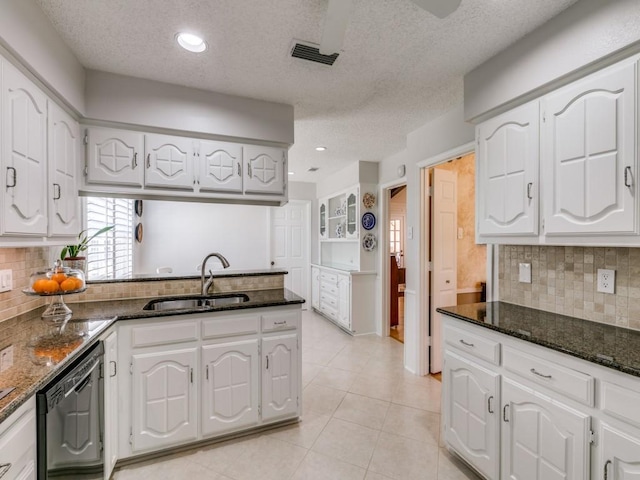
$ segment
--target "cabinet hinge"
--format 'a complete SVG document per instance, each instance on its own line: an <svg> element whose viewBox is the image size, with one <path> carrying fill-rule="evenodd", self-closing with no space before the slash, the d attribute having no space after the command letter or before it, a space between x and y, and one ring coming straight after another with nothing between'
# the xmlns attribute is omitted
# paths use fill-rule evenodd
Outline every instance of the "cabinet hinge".
<svg viewBox="0 0 640 480"><path fill-rule="evenodd" d="M299 399L299 395L297 398L297 406L299 407L300 406Z"/></svg>
<svg viewBox="0 0 640 480"><path fill-rule="evenodd" d="M544 123L546 123L546 112L543 112L542 117L543 124Z"/></svg>
<svg viewBox="0 0 640 480"><path fill-rule="evenodd" d="M86 164L83 171L84 176L88 176L88 167Z"/></svg>
<svg viewBox="0 0 640 480"><path fill-rule="evenodd" d="M133 362L130 362L130 373L132 376L133 372Z"/></svg>
<svg viewBox="0 0 640 480"><path fill-rule="evenodd" d="M545 222L544 217L541 221L541 227L543 232L544 232L545 226Z"/></svg>
<svg viewBox="0 0 640 480"><path fill-rule="evenodd" d="M597 436L595 432L592 430L590 430L589 433L589 443L593 445L596 445L597 440Z"/></svg>
<svg viewBox="0 0 640 480"><path fill-rule="evenodd" d="M83 140L83 144L86 145L88 145L89 140L88 139L88 133L85 133Z"/></svg>
<svg viewBox="0 0 640 480"><path fill-rule="evenodd" d="M193 373L193 368L190 368L190 381L193 385L194 382Z"/></svg>
<svg viewBox="0 0 640 480"><path fill-rule="evenodd" d="M433 271L433 262L429 261L428 264L428 271Z"/></svg>
<svg viewBox="0 0 640 480"><path fill-rule="evenodd" d="M262 412L261 411L261 407L262 406L258 405L258 414L260 418Z"/></svg>
<svg viewBox="0 0 640 480"><path fill-rule="evenodd" d="M130 431L129 441L130 445L133 445L133 429L131 426Z"/></svg>

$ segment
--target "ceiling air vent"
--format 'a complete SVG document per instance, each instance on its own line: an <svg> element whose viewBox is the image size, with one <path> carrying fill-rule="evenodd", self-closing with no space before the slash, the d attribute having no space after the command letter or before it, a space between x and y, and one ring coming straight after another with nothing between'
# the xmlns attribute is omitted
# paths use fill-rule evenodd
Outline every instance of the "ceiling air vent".
<svg viewBox="0 0 640 480"><path fill-rule="evenodd" d="M311 44L304 44L296 41L291 50L291 57L297 58L330 66L337 60L339 54L335 53L331 55L324 55L319 52L318 46L314 46Z"/></svg>
<svg viewBox="0 0 640 480"><path fill-rule="evenodd" d="M317 167L311 167L306 171L311 172L315 172L319 170L319 168Z"/></svg>

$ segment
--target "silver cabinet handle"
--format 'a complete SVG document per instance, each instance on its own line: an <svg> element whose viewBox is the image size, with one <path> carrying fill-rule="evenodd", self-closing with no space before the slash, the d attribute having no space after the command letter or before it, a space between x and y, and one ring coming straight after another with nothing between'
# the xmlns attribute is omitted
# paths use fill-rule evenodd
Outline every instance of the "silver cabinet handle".
<svg viewBox="0 0 640 480"><path fill-rule="evenodd" d="M237 173L240 178L242 175L241 169L241 165L239 161L237 164Z"/></svg>
<svg viewBox="0 0 640 480"><path fill-rule="evenodd" d="M533 185L531 182L527 184L527 197L528 199L532 199L533 198L531 194L531 190Z"/></svg>
<svg viewBox="0 0 640 480"><path fill-rule="evenodd" d="M54 193L53 200L57 200L61 199L61 187L59 184L55 183L53 185L54 189Z"/></svg>
<svg viewBox="0 0 640 480"><path fill-rule="evenodd" d="M462 339L460 339L459 342L464 345L468 347L473 347L476 346L472 343L469 343L465 341Z"/></svg>
<svg viewBox="0 0 640 480"><path fill-rule="evenodd" d="M266 370L270 369L269 368L269 355L266 355Z"/></svg>
<svg viewBox="0 0 640 480"><path fill-rule="evenodd" d="M282 321L278 322L274 322L274 325L285 325L288 323L285 321Z"/></svg>
<svg viewBox="0 0 640 480"><path fill-rule="evenodd" d="M491 414L495 413L494 412L493 408L492 401L494 398L494 396L489 396L487 402L488 412Z"/></svg>
<svg viewBox="0 0 640 480"><path fill-rule="evenodd" d="M14 167L8 166L7 169L6 188L12 188L16 186L17 182L17 171ZM12 184L9 184L9 179L8 174L10 170L12 173Z"/></svg>
<svg viewBox="0 0 640 480"><path fill-rule="evenodd" d="M552 375L546 375L539 372L534 369L536 368L531 368L530 371L533 374L546 379L551 379L552 377Z"/></svg>
<svg viewBox="0 0 640 480"><path fill-rule="evenodd" d="M134 152L133 158L132 161L132 169L135 169L137 166L137 152Z"/></svg>
<svg viewBox="0 0 640 480"><path fill-rule="evenodd" d="M150 153L147 154L146 163L147 169L149 169L151 165L150 158Z"/></svg>
<svg viewBox="0 0 640 480"><path fill-rule="evenodd" d="M206 381L207 380L209 380L209 366L207 363L205 370Z"/></svg>
<svg viewBox="0 0 640 480"><path fill-rule="evenodd" d="M503 421L508 423L509 421L509 419L507 417L507 409L509 408L509 404L505 404L503 408Z"/></svg>
<svg viewBox="0 0 640 480"><path fill-rule="evenodd" d="M630 166L626 166L624 172L624 180L625 186L630 187L632 186L632 179L631 172L631 168ZM629 178L631 175L631 183L629 182Z"/></svg>
<svg viewBox="0 0 640 480"><path fill-rule="evenodd" d="M12 465L11 463L6 463L4 464L0 464L0 478L2 478L10 469Z"/></svg>
<svg viewBox="0 0 640 480"><path fill-rule="evenodd" d="M611 460L607 460L605 463L604 468L604 477L603 475L604 480L607 480L608 478L608 466L612 463Z"/></svg>
<svg viewBox="0 0 640 480"><path fill-rule="evenodd" d="M249 178L252 178L252 170L251 165L249 162L247 165L248 170L248 174Z"/></svg>
<svg viewBox="0 0 640 480"><path fill-rule="evenodd" d="M111 376L109 377L115 377L117 373L117 363L114 361L110 361L110 365L113 366L113 373L109 375Z"/></svg>
<svg viewBox="0 0 640 480"><path fill-rule="evenodd" d="M190 381L193 385L193 368L190 368Z"/></svg>

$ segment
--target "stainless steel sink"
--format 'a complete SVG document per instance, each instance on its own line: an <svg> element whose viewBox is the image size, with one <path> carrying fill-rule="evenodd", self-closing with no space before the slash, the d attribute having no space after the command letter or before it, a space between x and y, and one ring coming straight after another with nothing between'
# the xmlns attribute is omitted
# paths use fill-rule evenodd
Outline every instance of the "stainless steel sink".
<svg viewBox="0 0 640 480"><path fill-rule="evenodd" d="M250 299L246 294L224 294L226 295L204 296L192 296L166 299L160 298L152 300L143 307L143 310L165 311L172 310L204 310L216 306L244 303Z"/></svg>

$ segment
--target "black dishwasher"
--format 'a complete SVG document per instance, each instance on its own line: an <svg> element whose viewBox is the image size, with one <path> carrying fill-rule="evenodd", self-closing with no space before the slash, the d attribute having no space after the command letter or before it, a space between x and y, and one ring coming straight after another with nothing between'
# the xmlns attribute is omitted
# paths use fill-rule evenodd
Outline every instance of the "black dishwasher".
<svg viewBox="0 0 640 480"><path fill-rule="evenodd" d="M103 451L102 438L104 430L102 370L104 348L102 342L99 342L75 361L43 389L37 393L37 430L38 480L57 479L97 479L103 477Z"/></svg>

